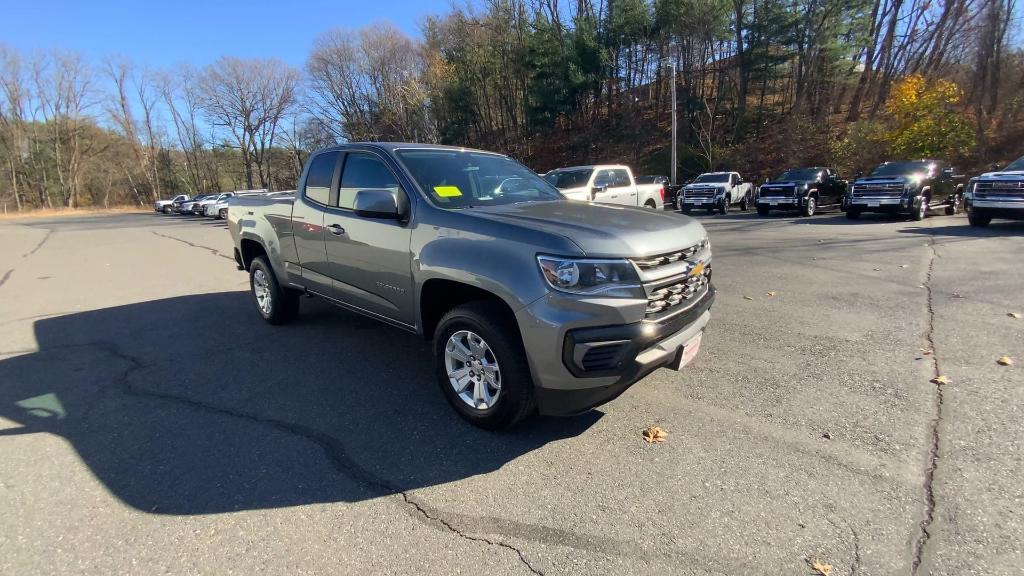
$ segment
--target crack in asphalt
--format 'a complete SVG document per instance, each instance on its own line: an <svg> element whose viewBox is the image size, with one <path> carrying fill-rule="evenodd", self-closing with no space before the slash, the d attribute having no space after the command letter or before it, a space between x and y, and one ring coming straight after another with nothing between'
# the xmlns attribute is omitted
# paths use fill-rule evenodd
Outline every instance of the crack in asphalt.
<svg viewBox="0 0 1024 576"><path fill-rule="evenodd" d="M398 489L364 468L348 456L344 444L333 437L316 429L289 422L225 408L180 395L141 389L128 381L134 373L150 366L138 358L123 351L114 344L107 342L90 342L80 346L92 346L130 365L114 381L114 385L123 389L127 394L182 404L198 410L237 418L272 427L289 434L302 438L319 446L337 471L378 496L398 495L411 508L410 512L417 514L460 538L503 548L515 552L521 564L534 574L543 576L543 572L535 567L526 557L522 550L508 543L466 533L439 516L430 513L426 507L411 496L408 491Z"/></svg>
<svg viewBox="0 0 1024 576"><path fill-rule="evenodd" d="M910 573L916 574L920 567L929 541L932 535L930 530L935 518L936 501L934 488L935 476L938 467L940 436L939 427L943 419L944 395L943 384L933 383L935 390L935 401L934 416L930 422L929 441L924 487L926 507L924 517L919 525L919 533L916 539ZM941 375L940 365L934 339L935 325L935 310L932 284L935 262L939 257L933 236L931 241L927 244L931 251L931 255L924 284L926 290L928 327L925 338L929 348L934 379Z"/></svg>
<svg viewBox="0 0 1024 576"><path fill-rule="evenodd" d="M215 255L229 260L234 261L233 257L224 254L214 248L203 245L197 244L187 240L173 236L160 233L155 231L151 231L154 235L168 239L174 240L185 244L191 247L203 249L208 251Z"/></svg>
<svg viewBox="0 0 1024 576"><path fill-rule="evenodd" d="M54 229L45 229L47 230L45 235L37 245L33 249L26 253L22 255L22 258L27 258L35 253L47 242L54 232Z"/></svg>
<svg viewBox="0 0 1024 576"><path fill-rule="evenodd" d="M11 276L14 271L14 269L9 269L11 270L6 271L2 277L0 277L0 287L2 287L8 280Z"/></svg>

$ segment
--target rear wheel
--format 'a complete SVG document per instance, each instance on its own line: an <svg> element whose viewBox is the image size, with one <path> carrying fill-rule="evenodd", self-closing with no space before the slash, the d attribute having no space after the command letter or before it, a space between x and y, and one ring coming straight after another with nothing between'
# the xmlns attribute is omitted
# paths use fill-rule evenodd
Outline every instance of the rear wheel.
<svg viewBox="0 0 1024 576"><path fill-rule="evenodd" d="M485 301L475 301L455 307L443 316L434 334L436 375L443 394L455 410L465 419L478 427L495 430L509 428L533 413L536 408L532 381L518 329L501 304Z"/></svg>
<svg viewBox="0 0 1024 576"><path fill-rule="evenodd" d="M991 222L992 216L983 212L980 212L976 209L972 209L968 211L968 220L970 225L974 227L987 227Z"/></svg>
<svg viewBox="0 0 1024 576"><path fill-rule="evenodd" d="M655 209L658 207L657 206L654 200L649 200L645 203L645 207L651 209Z"/></svg>
<svg viewBox="0 0 1024 576"><path fill-rule="evenodd" d="M259 256L253 260L250 266L250 285L258 311L265 321L274 325L284 324L294 320L298 314L300 293L292 289L284 288L280 285L265 256Z"/></svg>
<svg viewBox="0 0 1024 576"><path fill-rule="evenodd" d="M741 211L747 211L749 207L750 195L748 192L743 198L740 203L740 207Z"/></svg>
<svg viewBox="0 0 1024 576"><path fill-rule="evenodd" d="M768 216L770 213L770 208L763 206L759 206L755 209L757 210L757 214L761 216Z"/></svg>
<svg viewBox="0 0 1024 576"><path fill-rule="evenodd" d="M730 202L730 198L727 196L722 198L722 200L718 207L718 212L723 215L729 213Z"/></svg>
<svg viewBox="0 0 1024 576"><path fill-rule="evenodd" d="M218 213L217 218L223 220L227 218L227 212L228 212L226 208L221 208Z"/></svg>
<svg viewBox="0 0 1024 576"><path fill-rule="evenodd" d="M946 206L945 210L945 214L950 216L958 214L960 212L962 201L962 194L958 191L950 198L950 204Z"/></svg>

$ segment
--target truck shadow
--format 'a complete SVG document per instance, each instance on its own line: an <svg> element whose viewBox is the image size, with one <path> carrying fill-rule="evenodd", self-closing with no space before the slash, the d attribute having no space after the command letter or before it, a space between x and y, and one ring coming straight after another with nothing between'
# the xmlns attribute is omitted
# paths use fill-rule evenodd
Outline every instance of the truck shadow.
<svg viewBox="0 0 1024 576"><path fill-rule="evenodd" d="M1024 221L1004 221L994 220L988 227L976 227L970 226L965 217L957 220L957 224L937 226L901 229L900 233L957 237L980 238L1010 236L1024 236Z"/></svg>
<svg viewBox="0 0 1024 576"><path fill-rule="evenodd" d="M118 498L141 511L168 514L205 514L342 501L350 502L457 481L492 471L550 442L568 439L583 433L602 416L597 410L575 418L538 418L506 434L490 433L471 427L456 416L437 389L427 342L315 300L303 300L304 313L296 324L271 328L257 317L246 291L172 298L35 320L34 329L39 351L5 351L0 359L0 415L15 425L0 430L0 437L39 433L57 434L70 443L97 478Z"/></svg>

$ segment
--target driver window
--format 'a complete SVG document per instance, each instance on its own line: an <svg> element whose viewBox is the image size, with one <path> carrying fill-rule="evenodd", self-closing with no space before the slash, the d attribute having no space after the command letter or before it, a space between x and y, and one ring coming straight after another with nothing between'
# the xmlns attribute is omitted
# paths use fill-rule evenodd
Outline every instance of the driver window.
<svg viewBox="0 0 1024 576"><path fill-rule="evenodd" d="M594 183L594 187L598 188L605 187L611 187L613 183L611 172L610 170L603 170L598 172L595 178Z"/></svg>
<svg viewBox="0 0 1024 576"><path fill-rule="evenodd" d="M400 194L401 187L388 167L379 159L369 153L351 152L346 158L339 188L338 206L347 209L353 208L356 193L361 190L374 189L387 189Z"/></svg>
<svg viewBox="0 0 1024 576"><path fill-rule="evenodd" d="M629 179L628 174L625 170L621 169L611 170L613 182L612 186L616 187L620 187L629 186Z"/></svg>

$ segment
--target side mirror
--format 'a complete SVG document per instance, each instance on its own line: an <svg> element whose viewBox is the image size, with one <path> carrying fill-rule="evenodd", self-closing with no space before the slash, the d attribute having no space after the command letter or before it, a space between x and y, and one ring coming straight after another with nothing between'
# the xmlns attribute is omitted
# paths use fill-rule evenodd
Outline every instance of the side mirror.
<svg viewBox="0 0 1024 576"><path fill-rule="evenodd" d="M401 219L403 212L403 207L398 195L391 190L379 189L358 190L354 198L353 209L356 215L367 218L386 219Z"/></svg>
<svg viewBox="0 0 1024 576"><path fill-rule="evenodd" d="M603 183L599 185L595 184L591 191L591 199L595 198L597 194L606 192L608 188L607 184Z"/></svg>

